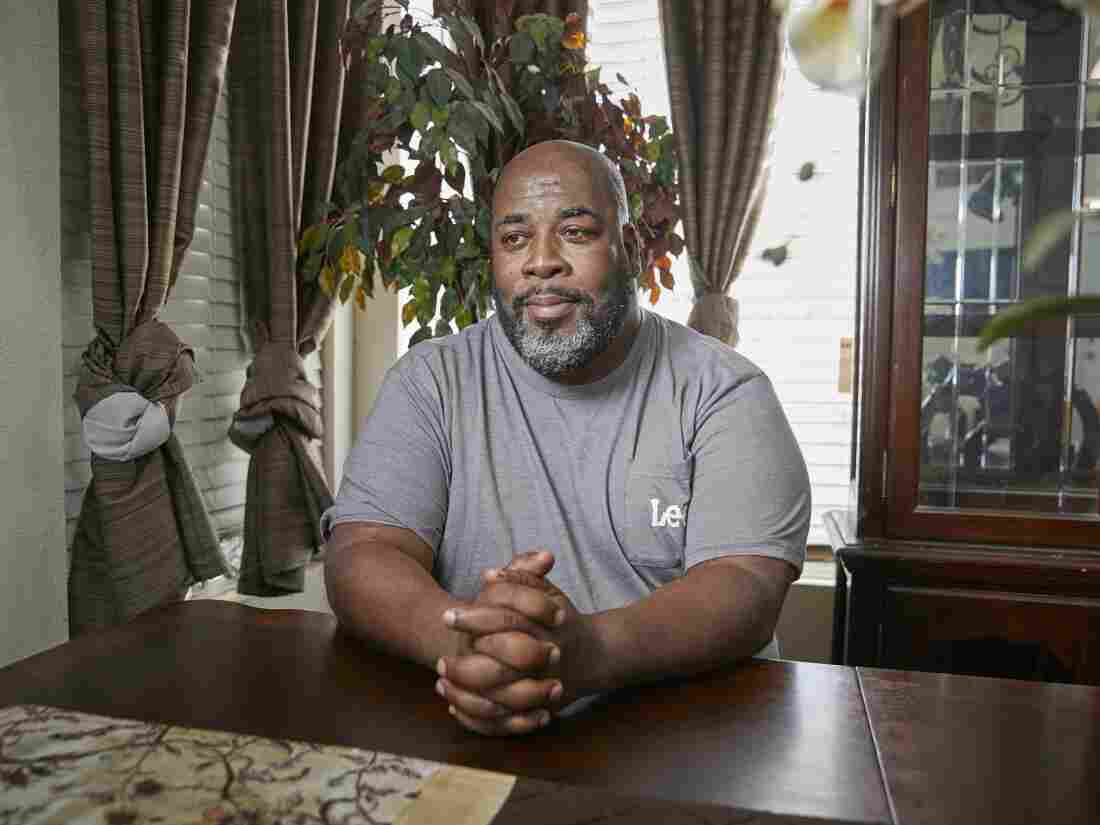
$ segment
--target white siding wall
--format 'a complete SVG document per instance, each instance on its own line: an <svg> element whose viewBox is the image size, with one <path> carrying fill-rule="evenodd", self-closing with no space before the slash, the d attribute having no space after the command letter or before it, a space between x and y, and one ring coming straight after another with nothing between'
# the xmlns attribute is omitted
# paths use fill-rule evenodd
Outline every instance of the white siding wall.
<svg viewBox="0 0 1100 825"><path fill-rule="evenodd" d="M175 431L180 439L219 535L227 539L240 533L243 521L248 456L229 441L226 433L237 406L251 354L245 331L239 269L235 257L230 192L228 104L224 94L218 107L204 174L194 239L183 262L178 281L161 316L195 352L200 381L181 400ZM81 439L79 413L72 398L84 349L94 335L92 316L87 163L75 53L67 47L64 59L62 81L62 122L68 125L62 135L62 308L65 433L65 504L67 543L71 544L83 495L91 476L89 453ZM310 378L320 387L321 381L319 353L306 360Z"/></svg>
<svg viewBox="0 0 1100 825"><path fill-rule="evenodd" d="M777 129L768 197L746 266L731 292L740 301L740 350L770 375L805 456L813 485L814 513L810 544L827 544L820 513L847 505L851 427L851 394L838 392L840 338L854 336L858 165L858 106L854 100L817 91L802 77L793 61L789 61L777 118ZM615 73L621 73L639 93L645 114L670 114L657 0L591 0L590 58L603 67L602 78L618 91ZM692 303L685 254L676 265L676 292L663 295L655 310L685 323ZM760 258L762 250L792 240L789 259L779 268ZM799 182L796 173L804 161L814 161L818 173L810 182Z"/></svg>

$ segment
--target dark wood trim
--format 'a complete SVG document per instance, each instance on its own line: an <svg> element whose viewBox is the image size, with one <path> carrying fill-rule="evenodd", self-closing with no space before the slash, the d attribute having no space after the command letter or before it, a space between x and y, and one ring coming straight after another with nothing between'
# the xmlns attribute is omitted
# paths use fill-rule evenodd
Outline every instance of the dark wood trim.
<svg viewBox="0 0 1100 825"><path fill-rule="evenodd" d="M897 227L894 278L894 335L892 353L887 485L890 505L887 534L904 534L898 523L916 508L920 466L920 439L921 349L923 337L923 292L926 249L929 93L928 12L903 17L899 27L897 94L907 115L910 127L900 130L897 145Z"/></svg>
<svg viewBox="0 0 1100 825"><path fill-rule="evenodd" d="M890 404L891 312L893 301L895 226L895 166L897 131L896 61L897 45L896 34L884 54L882 73L868 91L862 113L863 172L860 184L861 236L857 305L856 373L859 377L854 399L853 434L854 467L851 494L851 509L860 535L886 535L886 515L883 460L887 439Z"/></svg>

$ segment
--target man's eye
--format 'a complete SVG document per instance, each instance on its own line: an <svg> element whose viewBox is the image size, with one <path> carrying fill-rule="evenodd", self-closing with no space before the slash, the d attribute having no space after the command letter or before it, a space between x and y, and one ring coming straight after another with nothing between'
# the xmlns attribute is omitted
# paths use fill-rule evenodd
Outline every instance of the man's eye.
<svg viewBox="0 0 1100 825"><path fill-rule="evenodd" d="M593 233L589 230L585 228L577 226L571 226L565 228L562 233L568 240L587 240Z"/></svg>
<svg viewBox="0 0 1100 825"><path fill-rule="evenodd" d="M510 233L501 237L501 243L505 246L518 246L525 240L525 236L521 233Z"/></svg>

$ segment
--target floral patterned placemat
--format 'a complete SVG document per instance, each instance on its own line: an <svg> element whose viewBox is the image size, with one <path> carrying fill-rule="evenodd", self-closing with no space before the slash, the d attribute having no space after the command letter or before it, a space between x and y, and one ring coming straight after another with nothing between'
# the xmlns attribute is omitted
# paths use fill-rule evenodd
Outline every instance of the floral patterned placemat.
<svg viewBox="0 0 1100 825"><path fill-rule="evenodd" d="M111 718L42 706L22 705L0 709L0 825L49 825L72 822L105 825L196 823L203 825L338 823L345 825L488 825L512 791L515 777L378 752Z"/></svg>

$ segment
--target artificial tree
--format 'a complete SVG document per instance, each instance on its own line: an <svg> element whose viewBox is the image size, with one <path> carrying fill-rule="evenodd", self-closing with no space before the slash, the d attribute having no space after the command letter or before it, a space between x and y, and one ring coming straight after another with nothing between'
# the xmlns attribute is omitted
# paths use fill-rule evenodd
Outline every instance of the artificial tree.
<svg viewBox="0 0 1100 825"><path fill-rule="evenodd" d="M671 257L681 255L685 242L675 231L680 215L675 141L664 117L643 115L641 102L634 91L616 101L597 68L585 65L585 33L577 14L563 19L541 13L519 17L510 35L487 41L462 2L438 3L431 19L419 19L409 9L408 0L396 0L400 21L381 31L378 23L386 9L379 0L362 3L349 20L340 45L349 68L355 63L365 88L354 90L366 100L365 127L354 136L337 171L334 198L325 220L304 229L299 245L299 276L346 302L353 297L361 308L374 293L377 275L384 289L412 288L402 312L403 323L420 323L411 343L459 330L485 316L491 294L489 238L492 189L503 165L523 148L548 139L569 139L597 147L620 168L645 254L639 285L655 304L662 288L674 288Z"/></svg>

